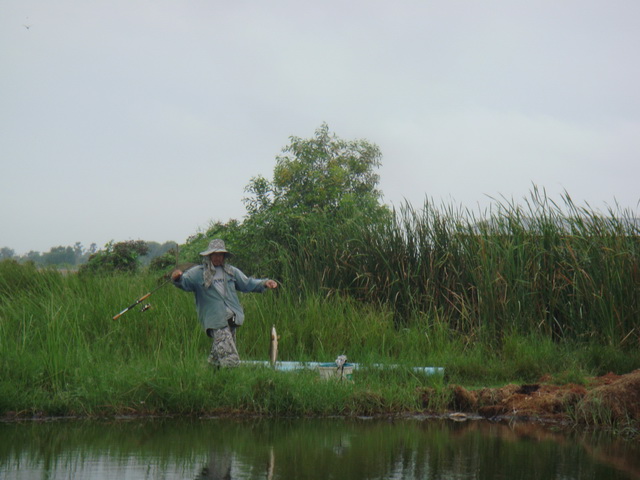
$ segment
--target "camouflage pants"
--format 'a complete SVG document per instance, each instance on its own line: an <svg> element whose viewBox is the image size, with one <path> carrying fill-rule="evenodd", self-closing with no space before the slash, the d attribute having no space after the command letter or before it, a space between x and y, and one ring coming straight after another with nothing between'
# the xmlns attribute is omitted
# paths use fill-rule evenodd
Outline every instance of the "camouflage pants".
<svg viewBox="0 0 640 480"><path fill-rule="evenodd" d="M238 366L240 361L236 346L236 339L235 332L236 328L228 326L220 329L207 329L207 335L213 339L211 350L207 362L216 367L234 367Z"/></svg>

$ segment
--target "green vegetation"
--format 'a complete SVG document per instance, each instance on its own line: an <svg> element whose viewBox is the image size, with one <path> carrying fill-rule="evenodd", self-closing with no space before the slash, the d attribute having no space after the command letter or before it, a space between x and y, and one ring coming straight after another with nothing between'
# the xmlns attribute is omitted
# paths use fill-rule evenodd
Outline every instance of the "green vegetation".
<svg viewBox="0 0 640 480"><path fill-rule="evenodd" d="M175 250L176 243L170 241L160 245L158 242L137 240L120 242L109 241L103 250L99 250L94 242L86 250L80 242L76 242L73 247L69 246L60 246L52 247L49 252L41 253L37 251L31 251L21 256L16 255L14 250L7 247L0 248L0 260L11 260L22 263L26 263L45 268L55 268L63 270L76 270L80 268L87 268L93 272L108 270L120 270L135 271L141 265L148 266L171 250Z"/></svg>
<svg viewBox="0 0 640 480"><path fill-rule="evenodd" d="M149 247L147 243L141 240L114 243L110 242L106 245L104 250L99 251L91 255L86 263L82 265L79 270L82 273L100 274L101 273L134 273L138 271L139 265L139 259L149 253Z"/></svg>
<svg viewBox="0 0 640 480"><path fill-rule="evenodd" d="M640 366L639 352L607 347L597 342L557 342L541 336L502 335L501 348L495 348L493 343L476 341L467 333L458 333L425 316L422 325L395 329L392 310L368 305L339 295L301 295L299 290L283 287L280 291L244 296L248 322L238 332L241 357L247 360L268 360L269 329L274 322L280 336L280 360L331 361L344 352L351 361L364 365L383 363L400 365L394 369L365 368L357 371L353 382L322 381L315 371L279 372L266 367L244 366L235 370L213 370L205 363L210 344L196 322L192 297L170 286L160 289L149 299L153 306L143 314L139 308L113 322L112 315L155 286L155 276L93 276L63 275L54 271L40 271L10 262L1 262L0 267L0 359L0 415L15 411L23 415L193 414L228 413L286 415L369 414L422 410L419 389L431 386L442 395L428 406L434 408L447 406L447 383L490 385L511 381L534 381L544 374L577 378L614 369L620 373ZM410 366L444 366L447 377L425 376L413 371Z"/></svg>
<svg viewBox="0 0 640 480"><path fill-rule="evenodd" d="M66 275L7 260L0 262L0 415L11 411L29 414L198 413L232 412L280 415L367 414L425 409L418 391L428 387L440 393L430 399L429 408L445 408L448 382L483 387L510 382L533 382L545 375L579 384L587 377L612 371L621 374L640 368L640 239L637 220L628 212L613 211L603 214L575 205L567 194L558 204L535 187L524 205L497 202L489 211L476 213L447 206L440 209L428 201L419 211L408 205L394 212L381 204L374 170L379 164L379 150L365 141L342 142L323 125L309 141L293 137L277 161L273 179L253 178L247 189L247 219L215 224L180 247L180 261L199 262L198 252L213 238L223 238L236 256L232 261L247 274L278 279L281 287L277 291L243 297L248 322L239 331L239 351L244 360L267 360L271 324L275 324L280 336L279 360L331 362L341 353L363 366L353 382L324 382L310 370L285 373L247 365L233 371L213 371L205 364L210 342L197 325L192 297L168 285L154 294L148 312L131 311L114 323L112 316L155 287L159 278L178 260L173 249L143 271L138 267L144 243L110 244L105 251L96 252L81 273ZM445 367L446 378L417 374L411 366ZM399 365L394 369L366 368L375 363Z"/></svg>

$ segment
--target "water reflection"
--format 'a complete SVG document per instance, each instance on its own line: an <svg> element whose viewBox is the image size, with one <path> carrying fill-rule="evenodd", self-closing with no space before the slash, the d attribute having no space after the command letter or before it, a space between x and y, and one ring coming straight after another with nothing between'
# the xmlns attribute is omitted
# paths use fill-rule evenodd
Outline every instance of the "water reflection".
<svg viewBox="0 0 640 480"><path fill-rule="evenodd" d="M185 479L211 480L230 479L479 479L640 479L640 446L633 442L611 439L607 435L581 432L564 435L530 424L505 425L480 421L458 422L414 419L401 421L330 419L246 420L210 419L206 420L145 420L104 422L90 421L63 421L0 424L0 479L66 479L70 478Z"/></svg>

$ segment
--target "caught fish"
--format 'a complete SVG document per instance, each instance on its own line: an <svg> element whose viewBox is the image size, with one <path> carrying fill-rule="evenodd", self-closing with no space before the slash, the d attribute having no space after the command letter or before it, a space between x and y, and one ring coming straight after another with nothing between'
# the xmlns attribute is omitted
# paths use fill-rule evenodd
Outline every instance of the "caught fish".
<svg viewBox="0 0 640 480"><path fill-rule="evenodd" d="M274 368L277 360L278 348L278 337L274 324L271 330L271 337L269 353L269 361Z"/></svg>

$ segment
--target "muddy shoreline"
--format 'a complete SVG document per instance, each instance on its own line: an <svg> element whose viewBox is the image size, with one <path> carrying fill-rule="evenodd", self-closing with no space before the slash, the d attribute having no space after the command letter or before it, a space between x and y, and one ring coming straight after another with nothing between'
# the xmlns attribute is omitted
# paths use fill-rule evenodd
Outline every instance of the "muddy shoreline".
<svg viewBox="0 0 640 480"><path fill-rule="evenodd" d="M449 385L451 401L448 407L458 413L449 414L454 417L459 414L461 418L469 414L490 420L501 421L526 421L557 425L586 425L624 430L637 435L640 428L640 369L623 375L609 373L603 376L591 378L585 385L569 384L560 385L551 383L552 378L542 378L539 382L530 384L511 384L498 388L484 388L469 390L457 385ZM435 391L427 388L422 393L423 406L428 406Z"/></svg>

